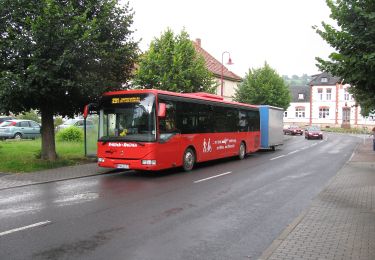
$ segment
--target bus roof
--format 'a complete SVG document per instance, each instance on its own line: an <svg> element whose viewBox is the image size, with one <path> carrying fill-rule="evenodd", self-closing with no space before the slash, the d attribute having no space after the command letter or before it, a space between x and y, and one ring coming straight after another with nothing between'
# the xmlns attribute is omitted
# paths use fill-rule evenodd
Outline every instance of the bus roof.
<svg viewBox="0 0 375 260"><path fill-rule="evenodd" d="M187 98L190 99L194 99L214 102L240 106L244 106L258 109L259 106L236 102L223 100L225 99L224 98L220 96L208 93L203 92L191 93L179 93L161 90L153 89L139 89L135 90L121 90L117 91L107 92L102 95L107 96L117 95L128 94L139 94L152 93L156 95L159 94L174 96Z"/></svg>

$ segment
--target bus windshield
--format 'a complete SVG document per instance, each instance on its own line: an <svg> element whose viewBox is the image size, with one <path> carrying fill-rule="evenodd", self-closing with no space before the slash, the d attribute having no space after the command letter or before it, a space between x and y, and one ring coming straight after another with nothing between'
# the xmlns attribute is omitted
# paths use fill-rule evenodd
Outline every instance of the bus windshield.
<svg viewBox="0 0 375 260"><path fill-rule="evenodd" d="M103 98L100 113L100 122L99 141L128 141L151 142L156 140L155 111L155 96L152 94L138 94L136 95L131 95L109 96Z"/></svg>

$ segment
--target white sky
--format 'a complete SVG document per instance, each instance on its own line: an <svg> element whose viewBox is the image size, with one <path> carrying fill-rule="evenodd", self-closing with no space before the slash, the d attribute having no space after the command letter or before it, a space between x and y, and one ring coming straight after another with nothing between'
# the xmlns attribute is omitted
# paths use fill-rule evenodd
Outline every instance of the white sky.
<svg viewBox="0 0 375 260"><path fill-rule="evenodd" d="M162 33L169 27L178 35L184 27L189 34L191 39L201 38L203 48L220 61L223 51L229 51L234 65L228 66L228 69L243 77L249 68L257 68L263 66L265 61L281 75L301 75L305 73L311 75L319 72L315 64L315 57L327 58L333 50L312 28L313 25L321 26L321 21L331 22L329 17L330 11L324 0L233 0L229 1L219 0L129 0L130 6L135 12L134 23L133 27L136 31L134 35L135 40L141 39L140 45L141 51L146 51L150 43L155 37L159 38ZM224 64L228 59L228 55L224 55Z"/></svg>

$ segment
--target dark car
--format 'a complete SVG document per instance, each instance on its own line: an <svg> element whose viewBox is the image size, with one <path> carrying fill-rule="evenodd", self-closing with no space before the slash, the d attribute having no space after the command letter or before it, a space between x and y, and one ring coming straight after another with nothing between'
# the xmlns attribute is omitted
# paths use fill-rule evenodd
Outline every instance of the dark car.
<svg viewBox="0 0 375 260"><path fill-rule="evenodd" d="M33 139L37 138L41 136L40 130L40 126L37 122L30 120L6 120L0 124L0 139L10 139L12 138L17 139L28 138Z"/></svg>
<svg viewBox="0 0 375 260"><path fill-rule="evenodd" d="M306 128L305 133L305 139L323 139L323 134L320 128L316 126L313 126Z"/></svg>
<svg viewBox="0 0 375 260"><path fill-rule="evenodd" d="M290 126L289 126L283 129L284 135L288 134L291 135L301 135L303 134L303 130L298 126L296 125L292 125Z"/></svg>

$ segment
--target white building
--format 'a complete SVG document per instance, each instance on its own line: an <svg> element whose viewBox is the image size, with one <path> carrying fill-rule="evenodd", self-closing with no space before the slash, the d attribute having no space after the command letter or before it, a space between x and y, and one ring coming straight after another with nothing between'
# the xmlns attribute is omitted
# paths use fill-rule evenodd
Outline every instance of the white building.
<svg viewBox="0 0 375 260"><path fill-rule="evenodd" d="M284 114L284 123L287 124L312 125L319 125L323 127L327 126L338 127L343 127L347 128L352 127L360 127L375 126L375 120L373 116L366 117L362 117L360 113L361 111L360 107L356 102L353 97L348 91L351 86L347 84L343 84L340 79L325 72L314 76L313 80L310 82L310 86L290 87L292 97L292 101L290 106Z"/></svg>

